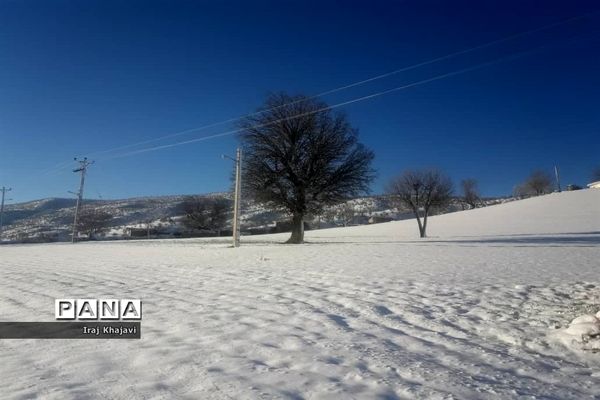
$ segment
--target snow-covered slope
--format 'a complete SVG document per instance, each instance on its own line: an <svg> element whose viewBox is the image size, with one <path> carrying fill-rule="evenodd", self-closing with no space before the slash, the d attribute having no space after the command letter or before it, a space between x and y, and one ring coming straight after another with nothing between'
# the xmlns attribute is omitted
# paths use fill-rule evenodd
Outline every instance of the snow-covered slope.
<svg viewBox="0 0 600 400"><path fill-rule="evenodd" d="M286 234L245 237L243 247L234 249L221 239L203 239L2 246L0 250L0 313L2 320L54 320L54 298L141 298L144 302L141 341L0 340L0 394L3 399L39 398L50 399L391 399L404 398L449 399L513 398L580 399L597 397L600 384L600 357L561 333L582 331L581 323L568 324L576 317L600 311L600 282L598 271L600 256L600 191L589 190L550 195L477 210L432 217L427 240L418 239L416 223L411 220L367 226L307 232L307 245L280 245Z"/></svg>
<svg viewBox="0 0 600 400"><path fill-rule="evenodd" d="M518 201L513 201L498 205L442 215L431 218L428 224L428 237L446 237L538 234L600 232L600 190L583 190L570 192L555 193ZM318 237L341 236L371 236L388 237L392 240L413 237L418 233L416 220L391 222L380 225L364 227L354 227L342 230L331 229L313 233Z"/></svg>

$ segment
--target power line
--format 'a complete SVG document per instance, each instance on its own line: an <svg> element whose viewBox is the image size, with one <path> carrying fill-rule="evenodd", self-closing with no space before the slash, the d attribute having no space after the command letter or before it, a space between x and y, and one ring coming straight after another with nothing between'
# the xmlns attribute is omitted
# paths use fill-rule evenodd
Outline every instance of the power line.
<svg viewBox="0 0 600 400"><path fill-rule="evenodd" d="M516 53L472 66L446 73L408 84L363 96L322 108L308 112L288 117L262 124L252 125L257 128L272 125L283 121L290 120L317 113L337 108L354 103L366 100L384 95L446 78L479 69L523 56L538 51L547 46L540 46L536 48ZM125 157L138 154L194 143L220 137L227 136L243 131L244 127L235 129L216 134L174 143L151 147L128 152L105 158L105 160ZM293 103L288 103L287 106Z"/></svg>
<svg viewBox="0 0 600 400"><path fill-rule="evenodd" d="M71 161L65 161L67 162L62 162L58 163L52 167L48 168L43 174L44 175L48 175L54 172L57 172L64 169L68 168L69 164L70 166Z"/></svg>
<svg viewBox="0 0 600 400"><path fill-rule="evenodd" d="M321 97L388 77L459 56L529 35L546 30L588 17L597 13L587 13L562 20L529 30L520 32L472 47L458 51L388 72L322 92L309 97L286 104L228 119L195 128L185 130L155 138L94 152L88 154L88 156L104 154L166 139L180 136L237 121L249 117L278 109L282 107L292 105L298 102L310 100Z"/></svg>
<svg viewBox="0 0 600 400"><path fill-rule="evenodd" d="M90 153L88 155L108 153L133 147L210 128L216 126L235 121L282 107L291 105L300 101L305 101L367 83L403 72L465 54L524 36L556 27L567 24L573 21L582 19L593 16L599 12L592 12L572 17L533 29L517 33L470 48L462 50L396 70L326 91L297 101L252 113L203 126L139 142ZM171 147L183 144L192 143L229 135L241 131L238 129L234 130L176 143L153 147L120 154L105 158L108 159L118 158L141 153ZM428 79L400 87L391 90L394 91L414 86L453 75L466 72L467 71L458 71L449 75L445 74L430 80ZM64 163L59 163L44 172L45 175L63 170L69 167ZM350 103L345 102L331 107L333 108ZM369 94L365 99L374 96ZM359 100L354 100L350 102L361 101Z"/></svg>
<svg viewBox="0 0 600 400"><path fill-rule="evenodd" d="M254 127L259 127L268 126L282 121L294 119L324 111L337 108L354 103L385 95L394 92L414 87L453 76L462 74L521 57L544 50L553 46L567 44L577 40L582 35L576 35L566 40L542 45L533 48L517 52L488 61L454 71L442 74L415 82L363 96L329 106L306 113L300 114L263 124L254 125ZM105 158L107 160L154 151L207 140L220 137L227 136L243 131L243 127L211 135L179 142L152 147L119 154ZM278 107L289 106L299 101L284 104ZM592 33L598 33L597 30ZM262 112L268 111L264 109ZM306 101L306 99L300 101Z"/></svg>

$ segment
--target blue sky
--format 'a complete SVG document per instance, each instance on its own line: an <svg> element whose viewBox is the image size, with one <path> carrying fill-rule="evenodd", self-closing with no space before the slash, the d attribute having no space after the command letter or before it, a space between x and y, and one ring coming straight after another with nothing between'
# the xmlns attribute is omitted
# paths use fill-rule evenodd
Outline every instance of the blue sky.
<svg viewBox="0 0 600 400"><path fill-rule="evenodd" d="M333 104L532 49L538 50L490 66L342 107L359 131L362 142L374 150L378 175L371 192L380 194L390 177L406 168L436 166L448 172L454 180L476 178L484 195L505 195L534 168L560 167L564 183L587 184L592 168L600 163L600 73L600 5L593 1L260 1L247 2L157 1L0 1L0 184L12 187L13 202L45 197L66 197L79 183L69 159L214 123L254 111L270 92L314 94L575 16L582 18L447 60L326 96L322 99ZM90 155L97 162L90 168L85 197L119 198L150 195L203 193L228 190L232 164L220 158L220 153L234 154L237 145L234 135L124 157L110 158L124 151ZM133 148L173 143L231 130L234 125L226 124Z"/></svg>

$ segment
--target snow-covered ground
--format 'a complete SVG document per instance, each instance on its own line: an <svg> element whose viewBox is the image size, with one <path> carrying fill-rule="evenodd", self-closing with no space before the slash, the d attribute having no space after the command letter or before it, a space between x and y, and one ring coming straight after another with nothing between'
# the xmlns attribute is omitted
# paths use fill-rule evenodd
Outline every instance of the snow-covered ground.
<svg viewBox="0 0 600 400"><path fill-rule="evenodd" d="M0 247L0 317L5 321L54 320L54 298L141 298L143 302L142 340L0 340L0 398L5 399L271 399L521 398L574 399L600 397L600 353L582 350L580 341L568 339L564 331L573 318L600 312L600 189L552 195L430 218L429 239L419 240L414 220L307 232L307 244L298 246L280 245L287 235L245 237L243 247L232 250L224 240L208 239L4 246Z"/></svg>

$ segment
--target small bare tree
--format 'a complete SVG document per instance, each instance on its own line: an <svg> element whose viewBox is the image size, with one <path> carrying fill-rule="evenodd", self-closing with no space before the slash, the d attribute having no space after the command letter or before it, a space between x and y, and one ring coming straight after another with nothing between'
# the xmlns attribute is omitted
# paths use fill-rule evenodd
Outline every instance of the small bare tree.
<svg viewBox="0 0 600 400"><path fill-rule="evenodd" d="M356 215L356 211L354 205L350 203L345 203L338 208L337 213L338 220L341 220L344 227L348 226L354 219Z"/></svg>
<svg viewBox="0 0 600 400"><path fill-rule="evenodd" d="M208 205L206 199L200 196L187 196L182 203L181 206L184 216L182 220L183 224L188 228L193 229L203 229L207 226L208 214Z"/></svg>
<svg viewBox="0 0 600 400"><path fill-rule="evenodd" d="M95 207L88 207L81 211L77 221L78 231L87 235L88 239L92 239L97 234L105 230L108 226L109 222L112 218L111 214Z"/></svg>
<svg viewBox="0 0 600 400"><path fill-rule="evenodd" d="M442 209L448 206L451 200L453 190L453 186L450 177L438 170L432 169L430 170L408 170L392 180L387 187L387 193L393 196L394 199L404 206L410 208L413 212L417 221L421 238L426 237L426 231L429 213L434 209Z"/></svg>
<svg viewBox="0 0 600 400"><path fill-rule="evenodd" d="M324 209L322 213L323 221L327 222L328 223L335 223L337 216L337 212L336 207L331 206Z"/></svg>
<svg viewBox="0 0 600 400"><path fill-rule="evenodd" d="M229 211L231 208L231 206L227 200L222 198L220 199L215 199L211 207L210 214L211 221L210 222L211 229L216 231L219 237L221 235L221 231L225 228Z"/></svg>
<svg viewBox="0 0 600 400"><path fill-rule="evenodd" d="M552 177L548 172L541 170L534 170L528 178L525 183L525 187L533 194L537 196L547 193L552 192L553 188L553 181Z"/></svg>
<svg viewBox="0 0 600 400"><path fill-rule="evenodd" d="M182 202L182 207L184 215L183 222L186 227L196 230L207 230L219 232L225 225L230 207L228 203L225 199L211 199L199 196L189 196Z"/></svg>
<svg viewBox="0 0 600 400"><path fill-rule="evenodd" d="M513 197L520 199L526 197L530 195L529 189L527 188L525 184L518 184L513 187Z"/></svg>
<svg viewBox="0 0 600 400"><path fill-rule="evenodd" d="M470 178L461 181L461 186L463 194L463 199L462 199L465 204L469 205L472 209L477 207L481 202L480 197L478 191L478 182L474 179Z"/></svg>

